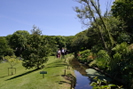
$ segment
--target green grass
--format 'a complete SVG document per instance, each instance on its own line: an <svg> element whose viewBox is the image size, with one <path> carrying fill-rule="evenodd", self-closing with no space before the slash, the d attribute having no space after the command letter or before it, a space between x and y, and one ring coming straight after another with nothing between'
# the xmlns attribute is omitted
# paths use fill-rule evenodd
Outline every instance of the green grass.
<svg viewBox="0 0 133 89"><path fill-rule="evenodd" d="M64 69L66 69L66 65L67 65L63 60L52 57L49 57L49 61L45 64L45 68L38 70L33 69L27 70L23 67L21 63L20 63L15 66L17 70L16 73L16 74L8 76L8 67L10 67L11 66L7 63L0 63L0 89L70 89L70 81L65 79L62 75L64 75ZM40 71L47 71L47 73L43 79L42 74L40 74ZM67 74L69 73L73 73L73 70L70 68L71 69L67 70Z"/></svg>

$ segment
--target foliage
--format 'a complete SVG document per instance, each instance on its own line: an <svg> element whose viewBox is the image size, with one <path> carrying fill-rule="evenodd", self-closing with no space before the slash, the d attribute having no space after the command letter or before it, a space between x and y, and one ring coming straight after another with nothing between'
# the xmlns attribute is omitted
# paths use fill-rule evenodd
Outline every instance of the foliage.
<svg viewBox="0 0 133 89"><path fill-rule="evenodd" d="M130 88L129 87L131 88L132 83L132 79L133 79L131 76L133 76L132 69L133 69L132 65L133 66L132 62L133 62L132 60L133 56L132 51L133 53L131 46L132 45L128 46L129 45L125 42L124 42L120 44L118 44L112 49L115 53L114 52L113 58L110 62L110 69L111 73L110 74L115 77L120 78L122 78L123 81L127 81L123 83L127 86L126 87Z"/></svg>
<svg viewBox="0 0 133 89"><path fill-rule="evenodd" d="M99 68L103 69L107 68L110 60L110 56L108 55L107 51L103 50L100 50L97 54L97 56L95 60L96 60L96 64Z"/></svg>
<svg viewBox="0 0 133 89"><path fill-rule="evenodd" d="M43 64L43 63L47 62L48 58L47 58L50 52L49 50L47 41L44 41L42 36L34 34L33 35L29 35L31 36L29 37L24 51L23 50L23 54L22 54L24 59L23 62L23 66L27 68L28 69L35 67L36 68L40 68Z"/></svg>
<svg viewBox="0 0 133 89"><path fill-rule="evenodd" d="M3 57L5 58L6 61L7 59L8 64L9 62L10 67L8 67L8 76L10 74L9 71L10 68L11 72L10 70L11 74L12 76L13 74L13 69L15 69L15 74L16 72L16 68L14 66L18 64L20 61L15 55L11 55L13 56L7 56Z"/></svg>
<svg viewBox="0 0 133 89"><path fill-rule="evenodd" d="M129 43L133 42L132 37L133 35L131 34L133 31L132 20L133 22L133 9L132 0L115 0L114 4L112 7L111 13L105 16L102 16L100 10L99 0L93 1L95 0L75 0L81 4L81 7L76 7L75 10L76 11L78 15L76 15L80 18L84 25L87 25L89 28L87 34L83 34L87 36L87 39L85 42L82 41L86 39L84 36L75 36L73 42L71 43L74 43L73 48L75 48L76 52L81 51L81 47L82 48L84 49L82 51L86 49L87 48L91 49L92 52L97 53L97 57L95 60L96 65L100 68L105 69L105 71L112 75L114 79L115 78L118 78L123 80L126 86L131 86L133 78L130 76L133 76L132 69L132 61L133 56L132 53L133 51L129 49L128 44L131 44ZM112 15L113 13L113 17Z"/></svg>
<svg viewBox="0 0 133 89"><path fill-rule="evenodd" d="M100 12L100 8L98 7L99 3L98 4L99 0L96 2L93 0L76 0L81 4L81 8L77 7L76 6L75 10L78 14L78 16L85 25L89 26L88 31L86 35L87 36L87 40L86 42L76 46L75 49L77 46L77 51L79 50L80 52L79 48L83 48L81 47L88 48L89 45L91 50L91 51L95 53L97 53L97 57L93 62L93 64L97 63L96 64L99 68L103 69L110 74L115 78L119 78L126 82L126 84L124 85L130 86L132 78L131 77L133 74L132 72L131 74L132 68L132 60L133 54L132 56L132 51L128 49L128 44L132 42L132 33L131 35L132 30L132 11L130 12L131 14L127 13L128 12L130 11L133 5L131 0L116 0L113 7L112 6L112 11L114 8L113 17L111 12L111 14L104 16L103 16L98 12ZM87 43L88 46L84 45ZM121 15L125 15L125 17L124 17ZM100 51L104 49L105 51ZM118 5L120 6L117 7L117 4ZM125 4L125 8L123 8L124 6ZM79 39L82 38L81 36ZM114 15L115 13L116 15L116 16ZM116 10L119 9L118 11ZM124 9L124 14L123 12ZM125 24L126 22L126 26Z"/></svg>
<svg viewBox="0 0 133 89"><path fill-rule="evenodd" d="M117 39L118 39L117 42L120 43L125 42L130 43L131 41L131 37L128 33L124 32L125 33L120 33Z"/></svg>
<svg viewBox="0 0 133 89"><path fill-rule="evenodd" d="M129 53L128 44L126 42L122 42L124 43L118 44L112 49L112 50L119 53L123 55L127 55L125 54Z"/></svg>
<svg viewBox="0 0 133 89"><path fill-rule="evenodd" d="M109 46L108 48L107 43L105 39L106 39L107 38L110 45L112 47L114 44L113 38L110 32L110 30L107 25L105 21L104 22L105 17L102 16L100 8L99 0L96 1L92 0L77 0L77 2L78 2L81 4L81 8L77 7L76 6L75 10L78 14L78 17L82 20L83 24L87 25L88 27L90 24L90 22L95 22L96 27L95 25L95 27L97 30L101 39L101 41L104 47L108 52L109 50ZM102 32L106 32L107 36L106 34L106 38L105 37L103 34L105 34Z"/></svg>
<svg viewBox="0 0 133 89"><path fill-rule="evenodd" d="M87 32L87 30L84 31L79 33L74 36L72 40L71 47L72 45L72 49L74 52L76 58L77 56L78 51L82 51L87 49L88 47L88 38L86 34Z"/></svg>
<svg viewBox="0 0 133 89"><path fill-rule="evenodd" d="M5 56L8 55L13 55L13 51L9 46L6 39L4 37L0 37L0 59Z"/></svg>
<svg viewBox="0 0 133 89"><path fill-rule="evenodd" d="M72 44L73 41L72 41L75 36L68 36L64 38L66 39L66 45L67 51L71 53L74 52Z"/></svg>
<svg viewBox="0 0 133 89"><path fill-rule="evenodd" d="M45 36L45 34L43 37L43 41L47 43L47 47L49 48L50 54L50 55L55 56L56 54L56 52L58 48L58 46L54 36Z"/></svg>
<svg viewBox="0 0 133 89"><path fill-rule="evenodd" d="M31 30L31 34L41 35L42 33L42 31L38 28L40 27L38 27L34 25L33 24L33 28Z"/></svg>
<svg viewBox="0 0 133 89"><path fill-rule="evenodd" d="M64 36L55 36L56 46L57 44L58 48L62 49L62 47L66 47L66 43L65 38Z"/></svg>
<svg viewBox="0 0 133 89"><path fill-rule="evenodd" d="M92 82L91 85L92 87L93 85L93 89L113 89L111 88L115 87L115 89L123 89L122 86L119 86L114 84L110 84L104 79L105 80L101 80L96 77L93 79L97 81L96 82Z"/></svg>
<svg viewBox="0 0 133 89"><path fill-rule="evenodd" d="M92 46L91 51L94 53L98 53L99 50L103 48L102 45L103 44L96 44Z"/></svg>
<svg viewBox="0 0 133 89"><path fill-rule="evenodd" d="M78 58L80 62L88 62L92 60L93 60L93 56L90 50L85 50L78 53Z"/></svg>
<svg viewBox="0 0 133 89"><path fill-rule="evenodd" d="M133 24L132 26L133 20L133 1L131 0L115 0L115 1L111 9L113 16L114 16L120 19L120 20L125 22L127 26L127 29L125 29L127 32L132 33L133 31L132 32L133 28Z"/></svg>
<svg viewBox="0 0 133 89"><path fill-rule="evenodd" d="M12 56L6 56L4 57L10 65L11 67L12 68L21 61L14 55Z"/></svg>
<svg viewBox="0 0 133 89"><path fill-rule="evenodd" d="M111 50L115 51L114 56L113 54L113 58L110 62L110 67L112 71L117 71L117 73L119 68L119 74L121 70L120 71L120 66L121 68L124 61L125 63L126 58L129 53L129 50L126 42L123 43L119 44L118 44Z"/></svg>
<svg viewBox="0 0 133 89"><path fill-rule="evenodd" d="M88 38L87 43L86 41L87 45L86 45L88 49L90 49L94 48L94 50L97 50L102 47L103 48L104 48L102 42L101 41L101 37L100 39L99 33L96 28L96 24L95 26L93 22L92 25L90 28L88 28L86 35ZM98 46L96 48L93 46Z"/></svg>
<svg viewBox="0 0 133 89"><path fill-rule="evenodd" d="M25 48L25 47L27 43L27 41L29 34L27 31L23 30L19 30L15 32L14 32L12 36L10 37L9 38L9 44L14 51L15 51L15 55L17 56L21 56L22 53Z"/></svg>
<svg viewBox="0 0 133 89"><path fill-rule="evenodd" d="M10 40L12 36L13 35L8 35L5 37L9 46L10 46Z"/></svg>

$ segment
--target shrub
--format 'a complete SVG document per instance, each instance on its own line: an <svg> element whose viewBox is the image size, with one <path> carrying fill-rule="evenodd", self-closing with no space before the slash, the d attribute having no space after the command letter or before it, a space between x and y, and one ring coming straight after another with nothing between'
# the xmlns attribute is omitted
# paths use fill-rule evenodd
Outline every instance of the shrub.
<svg viewBox="0 0 133 89"><path fill-rule="evenodd" d="M108 67L108 64L110 60L110 56L108 54L105 50L101 50L97 53L96 64L99 68L103 69Z"/></svg>
<svg viewBox="0 0 133 89"><path fill-rule="evenodd" d="M105 80L101 80L96 77L94 77L94 81L95 79L96 81L91 83L90 85L93 86L93 89L113 89L111 88L116 89L123 89L125 88L121 88L124 86L119 86L114 84L110 84L107 80L103 79Z"/></svg>
<svg viewBox="0 0 133 89"><path fill-rule="evenodd" d="M78 60L81 62L88 62L93 59L93 57L92 52L88 49L83 51L82 51L78 53Z"/></svg>

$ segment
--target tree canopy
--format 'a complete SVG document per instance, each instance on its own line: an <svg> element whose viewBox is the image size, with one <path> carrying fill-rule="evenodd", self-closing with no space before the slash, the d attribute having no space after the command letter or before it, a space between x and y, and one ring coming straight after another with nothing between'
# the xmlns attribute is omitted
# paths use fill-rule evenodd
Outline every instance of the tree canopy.
<svg viewBox="0 0 133 89"><path fill-rule="evenodd" d="M44 39L43 36L42 36L38 34L32 34L28 37L27 42L25 46L25 49L22 54L22 55L24 59L22 64L24 64L22 65L28 69L32 68L34 67L38 69L42 66L43 66L43 64L49 59L47 58L50 52L49 48L47 47L49 47L47 41L43 40Z"/></svg>
<svg viewBox="0 0 133 89"><path fill-rule="evenodd" d="M29 32L28 32L24 30L19 30L15 32L14 31L13 36L12 34L9 40L9 43L12 49L16 51L15 52L16 56L20 56L22 52L25 48L25 46L27 43L28 36L30 35Z"/></svg>
<svg viewBox="0 0 133 89"><path fill-rule="evenodd" d="M0 37L0 58L1 60L4 56L9 55L13 55L13 51L8 44L6 39L4 37Z"/></svg>
<svg viewBox="0 0 133 89"><path fill-rule="evenodd" d="M133 1L131 0L116 0L113 5L111 10L113 15L114 16L118 18L122 21L124 21L127 26L127 29L124 30L128 31L126 32L133 33L133 24L132 26L133 20Z"/></svg>

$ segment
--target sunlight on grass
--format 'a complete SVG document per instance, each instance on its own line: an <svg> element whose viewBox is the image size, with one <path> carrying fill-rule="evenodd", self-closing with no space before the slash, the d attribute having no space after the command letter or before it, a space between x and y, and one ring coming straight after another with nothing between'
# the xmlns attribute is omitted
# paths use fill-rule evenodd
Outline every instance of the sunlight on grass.
<svg viewBox="0 0 133 89"><path fill-rule="evenodd" d="M58 59L53 57L49 57L49 61L46 63L44 68L39 70L32 69L28 70L27 70L23 67L21 63L17 64L15 67L17 71L16 70L16 74L8 76L8 67L11 66L7 63L0 63L0 89L69 89L70 87L70 81L67 80L63 77L62 76L64 73L64 69L65 69L67 65L64 61L64 59ZM44 75L44 78L43 78L41 73L40 75L40 71L47 71L47 74ZM71 70L67 70L67 73L72 73L72 68ZM64 81L63 83L59 83L62 81Z"/></svg>

